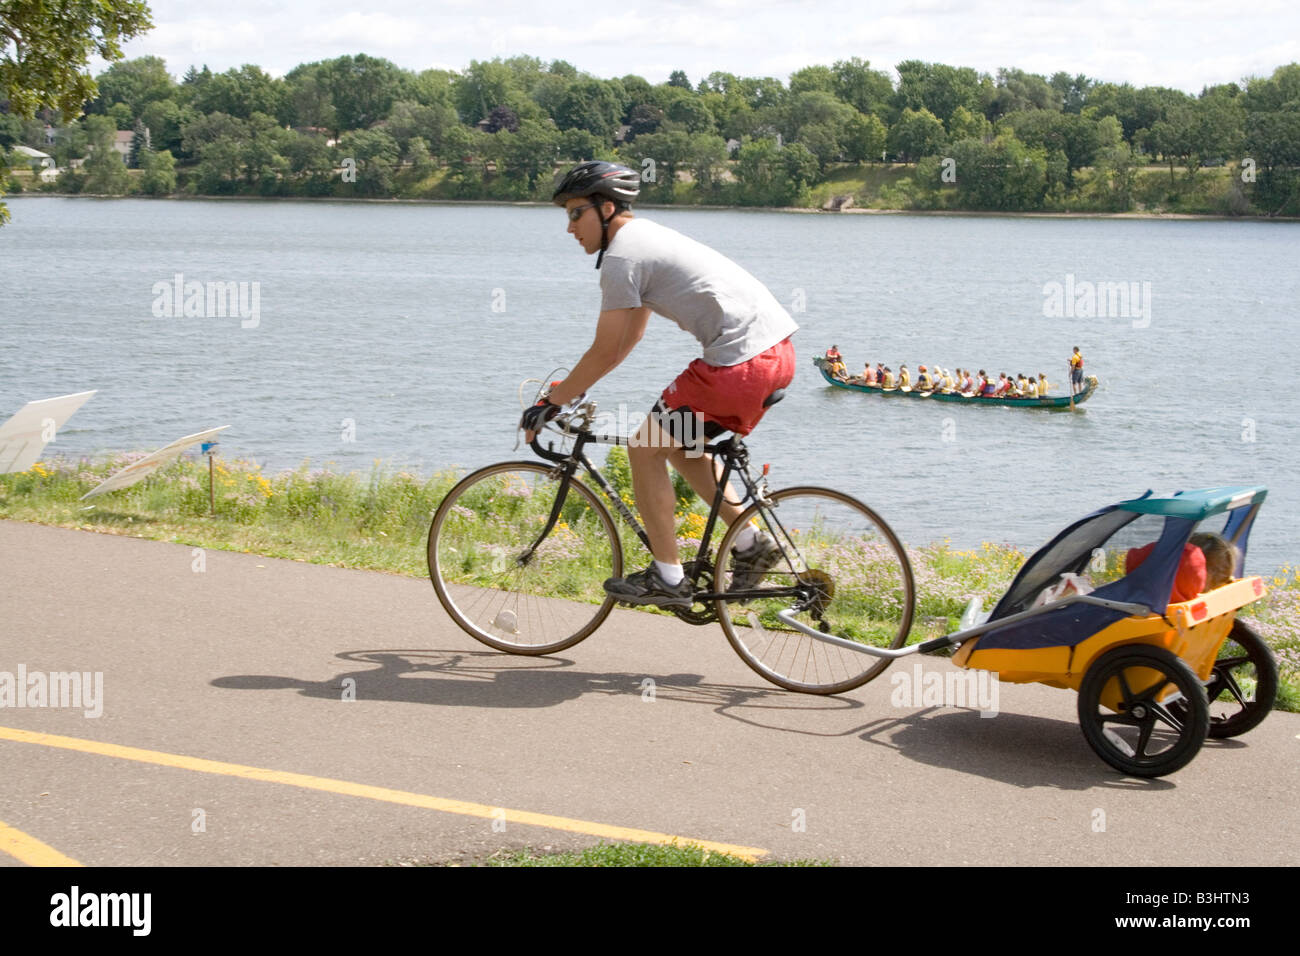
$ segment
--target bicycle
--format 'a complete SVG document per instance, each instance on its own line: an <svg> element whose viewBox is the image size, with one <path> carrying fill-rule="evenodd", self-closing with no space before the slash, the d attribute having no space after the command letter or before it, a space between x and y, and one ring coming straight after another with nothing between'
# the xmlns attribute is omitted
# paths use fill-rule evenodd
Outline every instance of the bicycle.
<svg viewBox="0 0 1300 956"><path fill-rule="evenodd" d="M807 486L768 491L766 464L757 480L750 472L748 449L735 434L702 447L715 457L716 491L693 558L682 563L695 591L692 606L664 608L692 625L719 623L733 648L751 669L780 687L809 694L837 694L863 685L890 663L861 652L864 643L898 649L907 639L914 611L914 580L906 552L891 529L874 511L852 497L830 489ZM429 573L440 603L461 628L483 644L508 653L543 656L569 648L591 635L612 611L616 598L603 592L603 579L623 576L623 543L608 507L576 474L581 467L648 552L650 542L640 522L584 452L589 445L629 445L628 437L593 433L596 404L574 402L535 435L530 447L543 461L505 461L471 472L450 490L434 514L428 540ZM782 553L777 565L749 582L727 567L720 575L713 555L730 555L733 540L753 520L776 541ZM729 528L718 517L731 476L743 482L745 511ZM562 439L544 447L541 440L548 432ZM777 391L766 404L775 404L784 394Z"/></svg>

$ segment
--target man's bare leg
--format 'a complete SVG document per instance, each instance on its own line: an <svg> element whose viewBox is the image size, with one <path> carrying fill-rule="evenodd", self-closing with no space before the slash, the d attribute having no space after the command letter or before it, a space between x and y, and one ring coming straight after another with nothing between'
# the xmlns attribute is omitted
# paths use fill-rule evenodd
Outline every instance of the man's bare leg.
<svg viewBox="0 0 1300 956"><path fill-rule="evenodd" d="M673 455L682 449L652 416L646 419L631 440L628 449L636 506L649 538L653 557L664 564L673 565L680 564L676 535L675 509L676 499L672 481L668 471L668 464Z"/></svg>

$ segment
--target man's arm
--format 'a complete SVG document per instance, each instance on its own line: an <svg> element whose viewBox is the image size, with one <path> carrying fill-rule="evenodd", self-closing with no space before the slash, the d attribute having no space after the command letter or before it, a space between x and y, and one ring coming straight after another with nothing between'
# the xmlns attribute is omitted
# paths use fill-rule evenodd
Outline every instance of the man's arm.
<svg viewBox="0 0 1300 956"><path fill-rule="evenodd" d="M562 405L582 394L624 360L640 340L648 323L651 311L647 306L601 311L594 341L565 380L554 388L549 397L552 403Z"/></svg>

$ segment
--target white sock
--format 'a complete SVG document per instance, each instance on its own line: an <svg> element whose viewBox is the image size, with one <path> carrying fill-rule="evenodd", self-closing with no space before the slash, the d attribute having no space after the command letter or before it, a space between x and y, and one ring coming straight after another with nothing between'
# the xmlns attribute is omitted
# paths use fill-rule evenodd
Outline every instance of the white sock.
<svg viewBox="0 0 1300 956"><path fill-rule="evenodd" d="M683 580L684 576L684 571L681 564L669 564L655 560L654 564L665 583L670 586L675 586Z"/></svg>
<svg viewBox="0 0 1300 956"><path fill-rule="evenodd" d="M743 551L748 548L753 544L758 532L754 526L751 524L745 527L738 535L733 547L733 551Z"/></svg>

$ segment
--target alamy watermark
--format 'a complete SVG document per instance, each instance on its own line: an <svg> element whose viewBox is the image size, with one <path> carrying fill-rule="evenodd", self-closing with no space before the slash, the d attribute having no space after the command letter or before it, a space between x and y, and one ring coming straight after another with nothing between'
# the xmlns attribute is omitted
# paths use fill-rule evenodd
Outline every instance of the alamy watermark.
<svg viewBox="0 0 1300 956"><path fill-rule="evenodd" d="M151 892L105 893L82 892L78 885L72 885L68 893L55 893L51 898L50 925L56 927L130 927L134 936L148 936L151 931Z"/></svg>
<svg viewBox="0 0 1300 956"><path fill-rule="evenodd" d="M650 431L648 435L643 435L642 427L648 416L645 412L633 411L624 403L620 403L614 410L597 411L592 417L589 429L596 434L613 434L627 437L628 448L649 447L682 447L687 458L696 458L703 455L706 438L704 429L705 423L700 416L690 411L661 408L657 414L662 427ZM670 422L672 430L670 435L669 428Z"/></svg>
<svg viewBox="0 0 1300 956"><path fill-rule="evenodd" d="M948 671L924 670L920 661L915 661L911 673L900 670L891 675L892 690L890 700L892 706L903 708L932 707L973 707L979 710L981 718L998 716L999 684L996 674L982 670Z"/></svg>
<svg viewBox="0 0 1300 956"><path fill-rule="evenodd" d="M99 718L103 712L103 672L28 671L25 664L19 664L16 673L0 670L0 708L81 708L86 718Z"/></svg>
<svg viewBox="0 0 1300 956"><path fill-rule="evenodd" d="M260 323L260 281L211 281L185 280L183 273L176 273L170 283L164 280L153 283L152 315L158 318L222 318L239 316L242 328L256 328Z"/></svg>
<svg viewBox="0 0 1300 956"><path fill-rule="evenodd" d="M1065 276L1064 283L1053 281L1046 283L1041 290L1044 296L1043 315L1049 318L1116 318L1131 319L1133 328L1147 328L1151 322L1151 283L1147 281L1097 282L1076 279L1072 272Z"/></svg>

